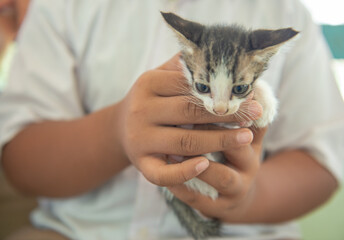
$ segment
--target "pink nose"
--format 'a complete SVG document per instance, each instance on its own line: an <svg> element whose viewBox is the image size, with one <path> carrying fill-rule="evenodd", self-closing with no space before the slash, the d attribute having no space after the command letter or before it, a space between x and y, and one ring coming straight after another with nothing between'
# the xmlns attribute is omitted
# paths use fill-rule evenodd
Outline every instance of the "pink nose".
<svg viewBox="0 0 344 240"><path fill-rule="evenodd" d="M228 108L213 108L213 110L216 114L221 115L226 115L224 114L228 113Z"/></svg>

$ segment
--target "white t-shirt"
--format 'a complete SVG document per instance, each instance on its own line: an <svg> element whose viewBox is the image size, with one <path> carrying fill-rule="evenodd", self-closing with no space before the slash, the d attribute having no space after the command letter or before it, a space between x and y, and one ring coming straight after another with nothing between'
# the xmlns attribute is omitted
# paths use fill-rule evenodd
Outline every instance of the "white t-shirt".
<svg viewBox="0 0 344 240"><path fill-rule="evenodd" d="M0 98L0 141L1 147L28 124L46 120L65 120L78 118L121 100L141 73L162 63L178 52L177 41L162 19L159 10L172 11L186 18L203 23L238 23L250 28L269 28L292 27L301 31L301 37L289 51L275 56L263 77L273 88L280 102L278 119L269 127L264 144L264 151L272 153L291 148L303 148L311 154L340 181L343 175L341 158L344 154L344 105L330 70L329 55L319 30L313 23L309 15L297 0L160 0L61 0L57 1L35 0L32 4L19 36L18 47L7 88ZM130 167L95 190L80 196L66 199L40 199L40 206L32 215L32 222L37 226L51 228L73 239L91 240L124 239L188 239L186 234L157 191L157 187L148 183L134 167ZM224 231L243 239L296 238L300 235L294 224L287 223L278 225L226 225ZM222 239L233 239L228 236Z"/></svg>

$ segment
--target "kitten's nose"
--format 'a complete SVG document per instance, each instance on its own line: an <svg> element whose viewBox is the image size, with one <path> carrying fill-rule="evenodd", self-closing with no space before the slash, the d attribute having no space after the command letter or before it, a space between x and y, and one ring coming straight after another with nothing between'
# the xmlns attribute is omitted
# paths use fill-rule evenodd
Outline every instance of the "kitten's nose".
<svg viewBox="0 0 344 240"><path fill-rule="evenodd" d="M227 107L221 106L217 106L213 108L213 110L216 114L221 115L226 115L224 114L228 113L229 109Z"/></svg>

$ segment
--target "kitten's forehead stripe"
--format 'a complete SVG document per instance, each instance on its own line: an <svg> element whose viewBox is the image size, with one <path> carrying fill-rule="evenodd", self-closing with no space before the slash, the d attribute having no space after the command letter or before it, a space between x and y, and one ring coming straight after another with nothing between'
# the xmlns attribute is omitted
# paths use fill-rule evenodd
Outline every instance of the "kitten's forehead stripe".
<svg viewBox="0 0 344 240"><path fill-rule="evenodd" d="M183 58L186 63L186 67L190 73L190 77L192 81L200 81L211 85L212 81L217 79L220 75L228 80L232 84L238 85L241 82L245 82L245 84L253 83L261 74L266 68L268 59L255 57L256 55L251 51L249 42L251 31L248 31L238 26L234 25L227 26L215 25L216 26L205 27L202 32L200 39L196 47L195 45L190 46L194 50L191 52L183 51ZM226 71L222 71L225 75L219 74L218 70L221 65L226 66Z"/></svg>
<svg viewBox="0 0 344 240"><path fill-rule="evenodd" d="M237 79L237 68L239 60L239 54L240 56L238 49L235 49L235 51L233 55L231 65L229 67L230 71L231 69L231 73L233 76L233 83L236 83Z"/></svg>
<svg viewBox="0 0 344 240"><path fill-rule="evenodd" d="M211 58L210 54L210 50L209 47L206 47L205 50L205 56L206 66L207 74L206 79L208 83L210 80L210 78L209 73L213 72L213 71L210 64Z"/></svg>

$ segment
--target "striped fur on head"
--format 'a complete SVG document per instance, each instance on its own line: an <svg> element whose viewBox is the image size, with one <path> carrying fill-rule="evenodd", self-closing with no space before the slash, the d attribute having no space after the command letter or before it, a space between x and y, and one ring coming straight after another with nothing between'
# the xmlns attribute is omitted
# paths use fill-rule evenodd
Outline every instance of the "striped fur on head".
<svg viewBox="0 0 344 240"><path fill-rule="evenodd" d="M236 25L217 25L207 26L194 22L186 20L172 13L162 13L165 20L177 35L182 48L182 63L185 75L189 81L192 91L192 95L201 100L201 104L210 112L216 115L225 115L232 114L238 111L240 104L246 101L250 94L254 89L254 83L265 70L271 57L277 52L280 46L299 33L291 28L272 30L247 30L240 26Z"/></svg>

